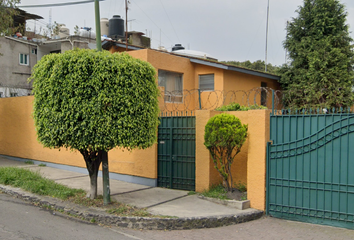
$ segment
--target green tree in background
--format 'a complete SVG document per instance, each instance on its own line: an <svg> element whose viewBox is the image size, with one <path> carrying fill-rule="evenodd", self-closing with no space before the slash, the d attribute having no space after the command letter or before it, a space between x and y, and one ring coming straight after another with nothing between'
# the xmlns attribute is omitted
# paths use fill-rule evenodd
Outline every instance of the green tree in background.
<svg viewBox="0 0 354 240"><path fill-rule="evenodd" d="M46 55L35 65L31 79L33 79L34 105L34 117L38 140L46 147L58 149L62 147L79 151L83 156L89 173L91 186L90 198L97 198L97 174L104 155L110 150L116 147L124 148L131 150L136 148L143 149L150 147L156 142L158 121L158 90L156 82L156 71L149 63L133 58L127 54L112 54L106 51L100 52L94 50L76 49L60 54L54 54Z"/></svg>
<svg viewBox="0 0 354 240"><path fill-rule="evenodd" d="M344 5L337 0L304 0L304 4L297 9L298 16L292 19L287 28L287 35L283 46L288 50L290 63L282 67L281 72L281 84L285 92L284 100L286 105L291 108L326 107L330 108L350 106L353 102L352 85L353 87L353 48L351 44L352 40L348 32L348 26L346 23L346 13Z"/></svg>
<svg viewBox="0 0 354 240"><path fill-rule="evenodd" d="M12 29L13 25L13 16L19 13L18 12L16 9L16 5L20 3L20 0L0 0L0 34L3 35L9 35L13 34L15 30Z"/></svg>
<svg viewBox="0 0 354 240"><path fill-rule="evenodd" d="M253 70L265 72L265 62L261 60L258 60L254 62L253 63L248 60L243 62L235 61L222 61L223 63L240 67L247 68ZM278 73L279 67L277 66L273 66L271 63L267 64L267 73L276 74Z"/></svg>

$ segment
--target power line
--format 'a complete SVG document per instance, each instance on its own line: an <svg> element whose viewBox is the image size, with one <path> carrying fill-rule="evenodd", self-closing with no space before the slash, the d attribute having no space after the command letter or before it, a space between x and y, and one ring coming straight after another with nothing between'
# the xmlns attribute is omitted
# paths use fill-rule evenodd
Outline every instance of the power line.
<svg viewBox="0 0 354 240"><path fill-rule="evenodd" d="M59 3L52 4L38 5L33 5L17 6L20 8L30 8L37 7L35 8L42 7L51 7L64 6L71 5L84 4L94 2L94 0L89 0L85 1L75 2ZM98 0L101 1L106 1L104 0Z"/></svg>
<svg viewBox="0 0 354 240"><path fill-rule="evenodd" d="M161 30L161 28L148 16L138 4L134 1L131 1L145 14L156 27ZM171 40L163 31L161 31L167 38L172 44L174 42L172 41Z"/></svg>
<svg viewBox="0 0 354 240"><path fill-rule="evenodd" d="M178 40L180 43L180 40L172 23L169 17L169 15L168 15L166 10L164 6L162 1L160 0L160 2L162 6L169 21L174 31L174 33L175 33Z"/></svg>

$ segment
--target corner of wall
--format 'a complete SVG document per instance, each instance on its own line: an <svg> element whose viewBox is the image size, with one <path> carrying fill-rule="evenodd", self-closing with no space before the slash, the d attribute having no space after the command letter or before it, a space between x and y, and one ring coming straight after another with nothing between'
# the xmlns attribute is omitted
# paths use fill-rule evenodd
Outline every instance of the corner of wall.
<svg viewBox="0 0 354 240"><path fill-rule="evenodd" d="M269 110L250 110L249 113L249 147L247 169L247 178L248 198L251 203L251 207L261 210L265 210L266 188L266 146L269 139Z"/></svg>
<svg viewBox="0 0 354 240"><path fill-rule="evenodd" d="M204 190L209 189L210 185L210 155L208 149L204 145L204 130L207 123L211 115L211 111L207 110L196 110L196 158L195 162L196 166L196 191L201 192Z"/></svg>

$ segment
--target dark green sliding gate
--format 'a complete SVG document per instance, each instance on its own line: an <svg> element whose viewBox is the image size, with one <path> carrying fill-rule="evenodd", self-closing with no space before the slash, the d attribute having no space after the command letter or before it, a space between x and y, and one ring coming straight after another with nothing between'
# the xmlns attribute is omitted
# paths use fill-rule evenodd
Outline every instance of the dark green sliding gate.
<svg viewBox="0 0 354 240"><path fill-rule="evenodd" d="M345 114L292 114L286 111L286 114L270 115L270 133L272 144L269 143L267 151L267 214L275 217L301 221L336 226L354 229L354 114L349 113Z"/></svg>
<svg viewBox="0 0 354 240"><path fill-rule="evenodd" d="M191 190L195 191L195 116L169 116L169 117L160 117L160 124L158 130L158 186L175 189Z"/></svg>

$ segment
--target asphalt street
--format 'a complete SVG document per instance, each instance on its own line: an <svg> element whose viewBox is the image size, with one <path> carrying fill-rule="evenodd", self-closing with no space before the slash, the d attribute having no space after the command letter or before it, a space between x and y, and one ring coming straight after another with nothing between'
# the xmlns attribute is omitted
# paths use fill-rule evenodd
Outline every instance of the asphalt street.
<svg viewBox="0 0 354 240"><path fill-rule="evenodd" d="M79 239L86 240L109 239L119 239L126 240L139 239L132 236L130 236L116 229L112 229L80 221L76 219L69 218L56 212L54 213L29 204L23 201L4 194L0 193L0 240L64 240Z"/></svg>
<svg viewBox="0 0 354 240"><path fill-rule="evenodd" d="M354 230L345 229L283 220L269 217L263 217L262 219L240 224L224 227L209 229L203 229L172 231L160 231L138 230L122 228L102 226L81 221L56 212L47 211L32 205L22 200L0 193L0 240L60 240L83 239L88 240L95 239L106 240L104 239L137 240L169 240L190 239L217 240L243 239L247 240L252 239L258 239L271 240L276 239L293 240L297 239L332 240L349 240L354 239Z"/></svg>

